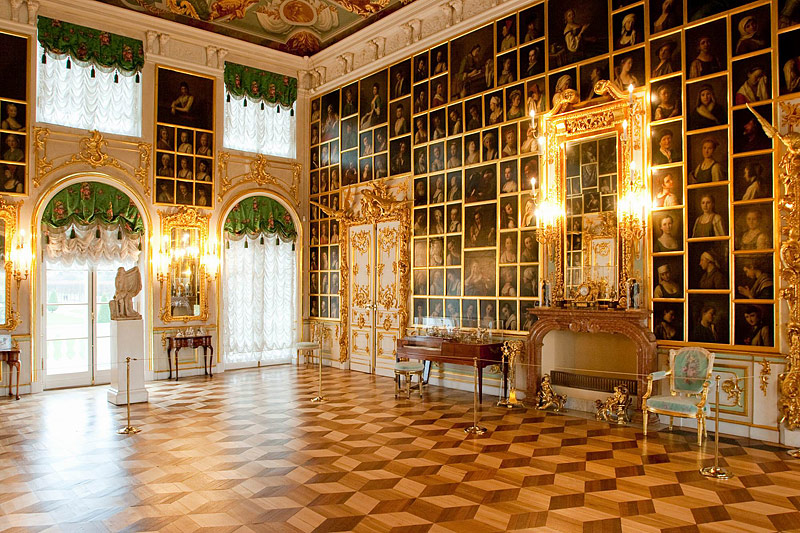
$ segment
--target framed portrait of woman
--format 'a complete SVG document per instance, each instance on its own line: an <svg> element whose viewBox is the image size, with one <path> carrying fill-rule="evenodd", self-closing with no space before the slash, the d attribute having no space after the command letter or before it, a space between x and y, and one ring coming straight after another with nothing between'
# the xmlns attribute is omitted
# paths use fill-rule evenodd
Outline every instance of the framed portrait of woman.
<svg viewBox="0 0 800 533"><path fill-rule="evenodd" d="M727 181L728 177L728 134L727 130L717 130L688 136L689 151L688 158L688 184L694 184Z"/></svg>
<svg viewBox="0 0 800 533"><path fill-rule="evenodd" d="M694 342L716 344L729 344L729 329L730 305L729 296L725 294L689 294L689 341Z"/></svg>
<svg viewBox="0 0 800 533"><path fill-rule="evenodd" d="M497 319L497 302L494 300L482 300L480 302L480 319L479 326L484 329L500 329Z"/></svg>
<svg viewBox="0 0 800 533"><path fill-rule="evenodd" d="M521 12L519 16L519 40L520 44L531 42L544 36L544 4L540 3Z"/></svg>
<svg viewBox="0 0 800 533"><path fill-rule="evenodd" d="M325 141L340 137L339 136L340 108L340 95L338 90L322 95L321 102L321 121L320 125L321 133L321 140Z"/></svg>
<svg viewBox="0 0 800 533"><path fill-rule="evenodd" d="M581 66L579 72L580 96L581 100L587 100L602 98L594 92L594 87L597 82L601 80L609 80L609 65L608 58L598 61L587 64Z"/></svg>
<svg viewBox="0 0 800 533"><path fill-rule="evenodd" d="M645 52L644 47L630 52L625 52L618 54L613 57L613 66L612 81L622 90L628 90L631 85L638 87L644 84L646 79L645 74Z"/></svg>
<svg viewBox="0 0 800 533"><path fill-rule="evenodd" d="M677 26L683 22L683 2L680 0L650 0L650 14L651 34L653 34L668 30Z"/></svg>
<svg viewBox="0 0 800 533"><path fill-rule="evenodd" d="M720 36L727 36L726 19L720 19L713 22L705 23L685 31L685 47L686 63L688 70L688 79L706 76L724 70L727 53L727 39Z"/></svg>
<svg viewBox="0 0 800 533"><path fill-rule="evenodd" d="M359 116L360 128L363 130L385 123L387 119L388 95L388 70L384 69L363 79L360 83L359 100Z"/></svg>
<svg viewBox="0 0 800 533"><path fill-rule="evenodd" d="M772 167L772 153L737 158L733 159L733 172L732 177L735 201L744 201L771 198L773 194L773 187L771 171Z"/></svg>
<svg viewBox="0 0 800 533"><path fill-rule="evenodd" d="M775 297L774 268L774 255L769 253L761 254L735 254L734 259L734 269L735 299L744 300L771 300Z"/></svg>
<svg viewBox="0 0 800 533"><path fill-rule="evenodd" d="M769 47L771 43L771 21L770 12L771 6L766 5L735 14L731 18L731 45L732 55L736 56L755 52Z"/></svg>
<svg viewBox="0 0 800 533"><path fill-rule="evenodd" d="M699 290L727 290L729 286L729 266L728 262L729 252L729 241L702 241L690 242L688 246L688 260L687 267L689 279L688 288Z"/></svg>
<svg viewBox="0 0 800 533"><path fill-rule="evenodd" d="M688 130L703 129L724 125L728 123L727 77L725 75L695 83L687 84L687 96Z"/></svg>
<svg viewBox="0 0 800 533"><path fill-rule="evenodd" d="M550 68L556 68L587 59L608 52L608 4L606 0L586 0L578 4L566 2L548 2L548 28L550 37L549 54L549 62Z"/></svg>
<svg viewBox="0 0 800 533"><path fill-rule="evenodd" d="M780 83L780 94L783 95L800 92L800 29L783 33L778 36L778 53L779 55L778 66L781 70Z"/></svg>
<svg viewBox="0 0 800 533"><path fill-rule="evenodd" d="M494 79L493 66L495 54L494 45L493 25L490 24L451 41L450 50L450 93L454 99L470 96L494 87Z"/></svg>
<svg viewBox="0 0 800 533"><path fill-rule="evenodd" d="M411 90L411 60L405 60L391 66L389 74L391 88L390 91L390 99L396 99L409 95Z"/></svg>
<svg viewBox="0 0 800 533"><path fill-rule="evenodd" d="M756 347L774 347L774 305L749 304L734 304L734 334L735 344Z"/></svg>
<svg viewBox="0 0 800 533"><path fill-rule="evenodd" d="M634 8L616 13L612 17L612 24L614 32L613 37L613 46L614 50L619 50L637 45L643 43L645 39L644 34L644 6L641 5Z"/></svg>
<svg viewBox="0 0 800 533"><path fill-rule="evenodd" d="M683 304L670 303L664 302L654 302L653 306L654 326L654 333L657 340L664 341L674 341L678 342L683 341L684 337L683 312Z"/></svg>
<svg viewBox="0 0 800 533"><path fill-rule="evenodd" d="M673 77L661 81L654 84L651 96L651 113L652 121L658 121L679 118L682 114L681 81L680 77Z"/></svg>
<svg viewBox="0 0 800 533"><path fill-rule="evenodd" d="M157 122L208 130L214 130L214 92L215 82L214 78L157 65L156 70L157 100Z"/></svg>
<svg viewBox="0 0 800 533"><path fill-rule="evenodd" d="M677 299L682 298L684 293L683 264L683 256L660 256L653 259L653 298L662 299Z"/></svg>
<svg viewBox="0 0 800 533"><path fill-rule="evenodd" d="M422 268L427 267L427 240L424 238L414 239L414 268ZM420 211L426 222L427 218L427 210L421 209L423 210L415 210L415 226L420 220ZM417 234L415 231L415 237Z"/></svg>
<svg viewBox="0 0 800 533"><path fill-rule="evenodd" d="M773 210L775 205L771 202L754 204L738 205L734 206L734 250L740 251L745 250L771 250L773 246Z"/></svg>
<svg viewBox="0 0 800 533"><path fill-rule="evenodd" d="M750 57L733 62L733 71L732 80L734 95L733 105L751 104L771 99L772 83L771 53L765 53L756 56Z"/></svg>
<svg viewBox="0 0 800 533"><path fill-rule="evenodd" d="M727 185L689 189L687 193L688 226L689 238L701 238L724 237L729 235L728 190Z"/></svg>
<svg viewBox="0 0 800 533"><path fill-rule="evenodd" d="M652 213L653 235L653 253L677 252L683 250L684 237L683 236L683 218L681 209L673 209L662 211L656 211Z"/></svg>
<svg viewBox="0 0 800 533"><path fill-rule="evenodd" d="M486 250L482 251L467 251L464 255L465 270L464 293L467 296L492 296L496 295L496 278L495 267L496 263L494 250Z"/></svg>

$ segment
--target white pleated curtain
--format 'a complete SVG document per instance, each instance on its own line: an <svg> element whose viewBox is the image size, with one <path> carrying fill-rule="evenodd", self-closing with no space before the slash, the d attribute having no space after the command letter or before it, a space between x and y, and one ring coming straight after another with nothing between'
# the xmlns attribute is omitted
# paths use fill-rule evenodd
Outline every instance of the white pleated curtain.
<svg viewBox="0 0 800 533"><path fill-rule="evenodd" d="M137 83L134 74L94 67L94 77L92 77L92 65L70 59L70 69L67 68L68 55L56 55L48 52L44 63L38 60L37 93L37 121L77 128L138 137L141 135L141 122L142 110L141 83ZM46 53L39 43L37 53L37 58Z"/></svg>
<svg viewBox="0 0 800 533"><path fill-rule="evenodd" d="M278 113L278 106L263 105L246 97L237 98L231 96L225 100L224 109L224 115L225 119L223 145L227 148L268 155L290 158L294 158L296 153L296 125L295 118L290 110L282 109ZM249 104L244 105L245 98Z"/></svg>
<svg viewBox="0 0 800 533"><path fill-rule="evenodd" d="M80 266L93 265L100 267L116 267L123 266L127 268L139 262L141 235L137 233L128 233L117 224L109 224L97 223L86 225L73 223L61 228L50 227L43 224L42 230L46 237L44 249L44 258L51 264L58 264L68 267L74 265Z"/></svg>
<svg viewBox="0 0 800 533"><path fill-rule="evenodd" d="M292 243L282 242L278 245L276 236L238 236L227 233L224 249L223 284L224 306L222 316L225 331L223 343L226 363L234 366L258 361L274 363L292 360L296 328L296 255Z"/></svg>

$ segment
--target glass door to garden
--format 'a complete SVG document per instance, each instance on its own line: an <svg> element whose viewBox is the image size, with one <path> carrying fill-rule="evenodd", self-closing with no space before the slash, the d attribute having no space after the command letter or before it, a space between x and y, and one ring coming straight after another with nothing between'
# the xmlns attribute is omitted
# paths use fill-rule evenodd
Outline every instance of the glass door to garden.
<svg viewBox="0 0 800 533"><path fill-rule="evenodd" d="M41 311L44 327L43 333L45 350L44 361L45 389L72 387L109 383L111 364L110 314L107 302L114 296L116 271L112 268L87 265L74 265L68 266L47 262L45 279L46 303Z"/></svg>

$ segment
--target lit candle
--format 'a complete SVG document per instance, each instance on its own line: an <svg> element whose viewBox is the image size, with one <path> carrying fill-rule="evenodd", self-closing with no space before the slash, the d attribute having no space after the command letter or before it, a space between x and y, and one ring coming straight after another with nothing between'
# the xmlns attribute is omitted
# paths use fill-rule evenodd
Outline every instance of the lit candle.
<svg viewBox="0 0 800 533"><path fill-rule="evenodd" d="M532 189L536 189L536 178L534 177L535 178L531 178L531 181Z"/></svg>
<svg viewBox="0 0 800 533"><path fill-rule="evenodd" d="M634 86L635 85L631 84L628 86L629 98L629 102L632 106L634 99L633 101Z"/></svg>

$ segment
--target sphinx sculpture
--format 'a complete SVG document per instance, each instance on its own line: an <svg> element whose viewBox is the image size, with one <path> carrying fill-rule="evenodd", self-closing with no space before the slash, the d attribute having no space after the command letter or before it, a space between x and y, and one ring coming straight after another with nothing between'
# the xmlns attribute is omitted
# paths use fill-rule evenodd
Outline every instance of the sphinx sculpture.
<svg viewBox="0 0 800 533"><path fill-rule="evenodd" d="M134 310L132 300L142 289L141 275L138 266L126 271L122 266L118 268L115 280L115 287L116 291L113 299L108 302L112 320L138 320L142 318L140 314Z"/></svg>

